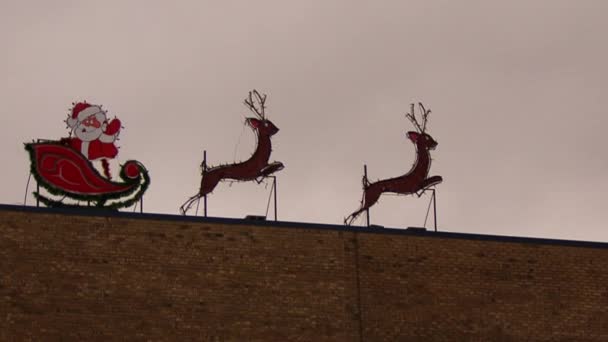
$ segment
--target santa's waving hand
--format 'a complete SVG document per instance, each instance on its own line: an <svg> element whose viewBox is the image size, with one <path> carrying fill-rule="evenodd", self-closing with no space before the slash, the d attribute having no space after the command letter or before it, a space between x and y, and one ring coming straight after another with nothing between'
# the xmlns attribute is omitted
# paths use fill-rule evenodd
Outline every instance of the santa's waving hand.
<svg viewBox="0 0 608 342"><path fill-rule="evenodd" d="M100 141L106 143L110 143L114 142L117 138L121 128L121 121L117 118L113 118L108 124L107 119L102 125L102 133L99 138Z"/></svg>
<svg viewBox="0 0 608 342"><path fill-rule="evenodd" d="M80 152L90 161L102 158L102 162L106 176L110 178L107 160L104 158L115 158L118 153L118 150L114 143L117 138L121 128L121 123L119 119L115 118L108 122L105 111L100 106L90 104L86 102L79 102L74 105L69 116L66 121L68 127L72 129L73 136L62 140L68 143L71 147Z"/></svg>

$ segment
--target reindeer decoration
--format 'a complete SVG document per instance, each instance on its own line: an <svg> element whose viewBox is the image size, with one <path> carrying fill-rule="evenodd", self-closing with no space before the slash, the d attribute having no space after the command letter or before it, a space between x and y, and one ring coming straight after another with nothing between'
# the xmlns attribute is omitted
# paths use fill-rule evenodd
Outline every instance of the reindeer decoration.
<svg viewBox="0 0 608 342"><path fill-rule="evenodd" d="M426 128L428 117L431 111L426 109L420 102L419 107L422 114L422 125L420 125L414 114L415 105L411 103L411 113L406 113L406 118L412 122L417 131L411 131L407 132L407 136L416 147L416 153L417 157L411 170L407 173L401 176L370 183L366 176L363 177L363 188L364 192L360 208L345 219L344 224L349 225L363 212L367 210L378 201L381 194L386 192L404 195L415 194L419 197L429 188L442 182L442 176L436 176L428 177L431 163L430 150L436 149L437 143L430 135L426 133Z"/></svg>
<svg viewBox="0 0 608 342"><path fill-rule="evenodd" d="M280 162L275 162L269 163L269 158L272 150L271 141L271 137L276 134L279 130L271 121L266 118L265 111L266 94L261 95L258 91L254 89L249 94L244 103L258 118L250 117L246 119L246 124L248 124L256 134L257 142L257 146L251 157L247 160L242 162L231 164L226 164L206 169L206 165L202 165L202 178L199 192L195 195L189 198L180 208L180 212L184 215L196 201L212 192L220 181L225 180L248 181L254 180L260 184L263 179L284 168L284 165Z"/></svg>

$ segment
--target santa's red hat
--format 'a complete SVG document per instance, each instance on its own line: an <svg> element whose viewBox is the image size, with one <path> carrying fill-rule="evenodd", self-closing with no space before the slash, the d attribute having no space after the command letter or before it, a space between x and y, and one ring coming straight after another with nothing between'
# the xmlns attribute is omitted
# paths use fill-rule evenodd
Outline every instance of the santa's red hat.
<svg viewBox="0 0 608 342"><path fill-rule="evenodd" d="M71 114L66 121L69 127L73 127L79 122L83 120L92 115L98 116L101 120L105 119L105 112L101 108L101 106L93 105L86 102L79 102L74 104L74 106L71 111Z"/></svg>

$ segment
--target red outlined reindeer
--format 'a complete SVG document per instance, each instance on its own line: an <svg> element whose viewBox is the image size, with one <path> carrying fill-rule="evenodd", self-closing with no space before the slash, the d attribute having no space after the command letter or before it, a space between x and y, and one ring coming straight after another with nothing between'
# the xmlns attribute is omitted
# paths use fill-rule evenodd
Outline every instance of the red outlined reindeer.
<svg viewBox="0 0 608 342"><path fill-rule="evenodd" d="M180 208L180 213L185 214L197 200L212 192L219 182L224 179L240 181L249 181L254 180L259 183L266 177L284 168L284 165L280 162L275 162L269 163L269 158L272 150L271 141L271 137L276 134L279 130L271 121L266 118L265 111L266 94L261 95L257 90L249 91L248 98L245 99L244 103L258 118L248 117L245 122L253 129L256 134L257 140L257 146L251 157L247 160L242 162L231 164L227 164L209 168L203 168L202 173L202 178L199 192L195 195L189 198Z"/></svg>
<svg viewBox="0 0 608 342"><path fill-rule="evenodd" d="M364 192L360 208L345 219L344 223L349 226L360 214L368 209L377 202L381 194L386 192L404 195L415 194L419 197L423 194L425 190L433 186L442 182L442 176L436 176L428 177L431 163L430 150L436 149L437 143L430 135L426 133L426 126L430 110L426 110L422 103L418 103L419 107L422 112L422 125L420 125L415 116L415 105L411 103L411 113L406 114L406 118L410 120L418 132L412 131L407 132L407 136L416 147L416 153L417 157L411 170L407 173L399 177L382 180L372 183L369 182L365 175L363 178L363 186Z"/></svg>

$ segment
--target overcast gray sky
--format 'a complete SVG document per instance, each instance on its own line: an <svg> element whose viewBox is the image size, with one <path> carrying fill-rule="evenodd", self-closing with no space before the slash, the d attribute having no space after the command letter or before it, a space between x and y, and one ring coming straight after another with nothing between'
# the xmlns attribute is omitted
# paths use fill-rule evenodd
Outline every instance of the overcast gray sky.
<svg viewBox="0 0 608 342"><path fill-rule="evenodd" d="M444 183L438 186L439 229L444 231L602 241L608 241L608 209L605 200L608 189L608 159L606 151L608 56L608 2L602 0L428 1L356 1L318 0L296 1L136 1L0 0L0 91L2 101L1 144L4 155L0 203L22 203L30 164L22 143L37 138L58 138L68 135L63 121L72 102L84 99L103 106L123 121L118 160L139 159L150 171L152 183L145 197L146 212L177 214L179 206L199 188L202 151L207 148L210 165L248 158L254 147L254 135L243 127L246 92L254 87L268 94L268 117L282 130L275 136L272 160L282 161L287 167L279 173L279 218L283 220L341 224L344 217L357 208L361 195L362 165L367 162L371 180L401 175L409 170L415 157L414 147L404 136L413 127L403 118L411 101L422 101L432 109L428 130L439 143L430 174L444 176ZM210 216L235 217L265 213L270 186L242 183L221 184L209 198ZM422 226L429 198L384 196L372 210L372 223L392 227Z"/></svg>

